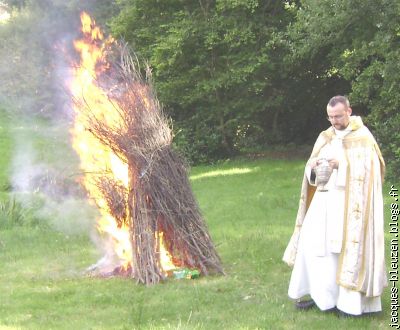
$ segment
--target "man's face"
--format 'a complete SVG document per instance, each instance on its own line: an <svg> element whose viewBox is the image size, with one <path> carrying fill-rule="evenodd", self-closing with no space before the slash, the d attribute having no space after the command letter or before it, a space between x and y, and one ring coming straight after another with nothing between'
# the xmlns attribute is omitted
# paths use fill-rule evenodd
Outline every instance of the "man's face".
<svg viewBox="0 0 400 330"><path fill-rule="evenodd" d="M337 103L336 105L332 107L328 105L327 108L327 118L330 122L333 127L339 130L343 130L346 129L349 123L349 118L352 112L352 109L344 104L340 103Z"/></svg>

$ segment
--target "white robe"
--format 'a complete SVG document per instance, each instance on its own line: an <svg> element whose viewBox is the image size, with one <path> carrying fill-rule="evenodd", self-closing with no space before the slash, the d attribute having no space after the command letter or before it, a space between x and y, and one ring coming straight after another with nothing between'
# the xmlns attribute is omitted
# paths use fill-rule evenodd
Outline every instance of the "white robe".
<svg viewBox="0 0 400 330"><path fill-rule="evenodd" d="M342 145L343 138L350 130L339 131L335 130L336 134L330 143L324 146L319 153L318 157L335 158L339 160L339 168L334 170L327 185L328 191L324 192L316 191L304 220L298 244L298 250L289 285L288 295L295 300L309 294L321 310L327 310L336 307L343 312L354 315L359 315L363 313L381 311L381 297L367 297L362 293L339 286L336 282L336 278L339 255L342 247L346 174L346 159ZM306 166L306 174L310 184L315 185L311 180L311 166Z"/></svg>

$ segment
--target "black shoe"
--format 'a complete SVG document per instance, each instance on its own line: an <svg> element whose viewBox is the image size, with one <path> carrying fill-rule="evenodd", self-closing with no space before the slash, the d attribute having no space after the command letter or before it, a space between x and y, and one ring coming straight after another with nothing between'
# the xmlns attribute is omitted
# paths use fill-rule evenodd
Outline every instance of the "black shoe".
<svg viewBox="0 0 400 330"><path fill-rule="evenodd" d="M295 304L296 308L300 310L307 310L315 306L315 304L314 300L310 299L311 300L297 301Z"/></svg>
<svg viewBox="0 0 400 330"><path fill-rule="evenodd" d="M325 310L322 311L325 313L336 313L336 314L340 311L335 307Z"/></svg>
<svg viewBox="0 0 400 330"><path fill-rule="evenodd" d="M339 318L359 318L363 316L363 314L359 315L355 315L346 313L340 310L337 310L337 314Z"/></svg>

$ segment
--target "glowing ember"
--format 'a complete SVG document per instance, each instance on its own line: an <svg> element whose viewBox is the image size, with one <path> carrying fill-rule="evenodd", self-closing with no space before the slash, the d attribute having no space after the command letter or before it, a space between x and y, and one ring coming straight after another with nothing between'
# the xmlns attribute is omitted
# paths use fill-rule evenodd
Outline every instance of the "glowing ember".
<svg viewBox="0 0 400 330"><path fill-rule="evenodd" d="M75 49L80 53L80 63L73 70L73 80L70 87L74 100L75 121L71 132L73 143L73 147L80 156L80 166L84 173L83 184L89 194L99 209L101 216L97 222L99 231L112 237L114 253L118 259L117 267L127 270L132 268L132 245L130 239L129 227L122 218L118 221L112 213L99 186L99 174L102 180L107 178L117 183L128 190L129 177L127 161L115 153L91 133L89 122L90 118L101 119L104 125L115 127L125 127L118 113L118 107L96 83L98 77L108 66L104 56L104 52L108 44L113 42L112 39L103 40L103 34L92 19L86 13L82 13L81 17L83 38L74 42ZM170 255L164 245L162 232L156 232L156 245L154 249L158 251L161 267L164 272L175 268ZM122 210L120 214L127 214L129 210Z"/></svg>

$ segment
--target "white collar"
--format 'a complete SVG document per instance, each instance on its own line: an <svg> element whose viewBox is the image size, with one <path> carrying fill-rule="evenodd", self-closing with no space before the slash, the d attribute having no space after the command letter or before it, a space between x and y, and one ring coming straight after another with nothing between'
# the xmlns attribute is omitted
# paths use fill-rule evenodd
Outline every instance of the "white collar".
<svg viewBox="0 0 400 330"><path fill-rule="evenodd" d="M347 135L347 134L351 132L351 128L349 124L344 130L339 130L335 128L334 129L335 133L338 138L342 138Z"/></svg>

